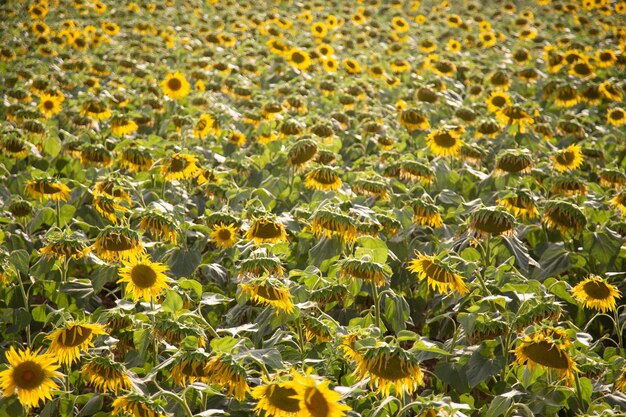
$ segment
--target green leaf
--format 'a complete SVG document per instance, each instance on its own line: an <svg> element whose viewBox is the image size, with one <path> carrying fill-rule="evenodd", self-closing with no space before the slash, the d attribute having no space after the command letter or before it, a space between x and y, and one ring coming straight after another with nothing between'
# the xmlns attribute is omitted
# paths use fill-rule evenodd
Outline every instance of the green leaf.
<svg viewBox="0 0 626 417"><path fill-rule="evenodd" d="M472 388L500 372L506 364L506 361L503 355L495 355L485 356L484 354L486 349L477 349L471 356L467 366L466 372L468 383Z"/></svg>
<svg viewBox="0 0 626 417"><path fill-rule="evenodd" d="M59 136L55 134L51 134L45 136L42 143L43 151L48 154L53 158L59 154L61 150L61 143L58 137Z"/></svg>
<svg viewBox="0 0 626 417"><path fill-rule="evenodd" d="M371 260L378 263L385 264L387 260L389 253L387 245L380 239L368 236L363 236L358 238L356 242L358 246L355 251L355 255L357 258L361 258L366 255L370 256Z"/></svg>
<svg viewBox="0 0 626 417"><path fill-rule="evenodd" d="M9 262L20 272L24 274L28 274L30 267L30 255L25 249L19 249L12 252L9 257Z"/></svg>
<svg viewBox="0 0 626 417"><path fill-rule="evenodd" d="M200 264L202 257L200 251L191 250L187 250L176 248L172 252L167 262L171 272L177 277L191 276Z"/></svg>
<svg viewBox="0 0 626 417"><path fill-rule="evenodd" d="M162 304L163 310L173 313L177 312L183 308L183 302L182 298L176 291L172 290L168 290L166 297Z"/></svg>
<svg viewBox="0 0 626 417"><path fill-rule="evenodd" d="M194 295L196 299L201 299L203 291L202 284L197 281L193 279L183 279L178 280L178 284L181 289L191 290Z"/></svg>
<svg viewBox="0 0 626 417"><path fill-rule="evenodd" d="M551 244L543 253L539 262L540 266L533 270L531 277L539 281L542 281L549 277L552 277L570 269L571 265L570 257L570 253L563 248L563 243L557 243L555 244ZM541 248L536 248L538 252Z"/></svg>
<svg viewBox="0 0 626 417"><path fill-rule="evenodd" d="M46 305L40 305L35 307L34 307L31 312L33 320L37 322L41 322L41 323L45 322L47 317L48 311Z"/></svg>
<svg viewBox="0 0 626 417"><path fill-rule="evenodd" d="M62 228L69 223L72 219L76 211L76 208L72 205L67 204L60 207L60 227ZM55 220L56 222L56 218L55 216ZM56 212L55 215L56 217Z"/></svg>
<svg viewBox="0 0 626 417"><path fill-rule="evenodd" d="M90 398L77 415L76 417L85 417L94 415L98 411L102 409L104 402L103 396L99 394L95 394L94 396Z"/></svg>
<svg viewBox="0 0 626 417"><path fill-rule="evenodd" d="M608 229L605 229L600 232L584 232L582 238L582 243L583 249L589 253L591 257L597 261L601 265L603 270L606 270L612 263L619 253L622 244L622 240L620 236L614 232Z"/></svg>

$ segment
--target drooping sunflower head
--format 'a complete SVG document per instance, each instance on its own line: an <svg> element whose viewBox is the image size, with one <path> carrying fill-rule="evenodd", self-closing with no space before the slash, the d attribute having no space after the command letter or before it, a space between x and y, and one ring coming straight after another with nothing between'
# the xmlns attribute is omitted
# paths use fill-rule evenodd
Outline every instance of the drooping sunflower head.
<svg viewBox="0 0 626 417"><path fill-rule="evenodd" d="M194 178L200 174L200 168L196 165L197 159L195 156L183 153L174 153L163 160L161 168L161 173L166 181L190 179Z"/></svg>
<svg viewBox="0 0 626 417"><path fill-rule="evenodd" d="M268 217L264 218L256 219L252 224L246 234L246 239L255 241L255 244L259 245L263 243L278 243L287 241L286 227L280 222Z"/></svg>
<svg viewBox="0 0 626 417"><path fill-rule="evenodd" d="M412 160L406 160L401 162L397 168L399 168L399 174L400 178L411 181L418 181L425 185L431 184L434 180L435 177L433 169L429 166L421 162Z"/></svg>
<svg viewBox="0 0 626 417"><path fill-rule="evenodd" d="M355 181L352 185L352 190L359 194L371 197L375 197L379 198L383 201L389 200L389 196L390 192L389 187L387 183L384 179L380 178L381 179L359 179Z"/></svg>
<svg viewBox="0 0 626 417"><path fill-rule="evenodd" d="M95 121L101 121L106 120L111 117L111 110L102 102L95 99L91 99L82 104L81 110L81 115L85 116Z"/></svg>
<svg viewBox="0 0 626 417"><path fill-rule="evenodd" d="M138 233L131 229L125 227L113 226L106 226L99 234L92 248L98 257L106 261L113 262L120 260L136 260L144 251L144 247L141 241Z"/></svg>
<svg viewBox="0 0 626 417"><path fill-rule="evenodd" d="M621 189L626 188L626 173L623 172L617 169L606 168L601 171L599 175L600 179L600 185L607 187L611 187L617 189Z"/></svg>
<svg viewBox="0 0 626 417"><path fill-rule="evenodd" d="M151 261L148 256L137 256L127 260L122 260L124 266L119 271L120 278L117 282L127 284L125 293L130 295L133 300L137 301L142 298L147 302L158 299L162 292L169 288L168 278L164 273L168 271L168 267L164 264Z"/></svg>
<svg viewBox="0 0 626 417"><path fill-rule="evenodd" d="M349 216L338 211L323 208L316 211L313 215L311 223L311 230L316 237L324 236L330 238L337 236L344 241L348 243L352 243L356 240L357 234L356 222Z"/></svg>
<svg viewBox="0 0 626 417"><path fill-rule="evenodd" d="M510 213L524 220L536 218L538 214L537 206L531 193L526 190L516 190L508 193L498 200L498 205L502 207Z"/></svg>
<svg viewBox="0 0 626 417"><path fill-rule="evenodd" d="M626 365L621 371L619 375L616 379L614 383L614 389L621 392L626 392Z"/></svg>
<svg viewBox="0 0 626 417"><path fill-rule="evenodd" d="M416 258L412 260L407 268L411 272L416 272L419 280L426 280L429 287L436 291L446 294L456 291L461 295L468 293L469 291L462 278L455 270L452 265L441 260L437 257L423 254L416 252Z"/></svg>
<svg viewBox="0 0 626 417"><path fill-rule="evenodd" d="M377 392L389 397L392 386L397 396L405 393L412 394L420 386L424 386L424 376L418 362L410 352L398 347L393 347L386 345L371 347L359 352L356 358L357 365L356 372L361 379L370 378L370 385L376 388Z"/></svg>
<svg viewBox="0 0 626 417"><path fill-rule="evenodd" d="M140 223L139 224L139 229L145 232L149 232L155 239L159 239L165 242L176 244L177 242L177 228L173 220L165 214L161 212L153 210L149 210L142 214Z"/></svg>
<svg viewBox="0 0 626 417"><path fill-rule="evenodd" d="M132 392L131 393L117 398L113 401L113 415L122 415L148 417L165 417L165 411L160 405L151 399L142 395Z"/></svg>
<svg viewBox="0 0 626 417"><path fill-rule="evenodd" d="M75 322L70 322L63 325L45 338L51 340L49 351L55 355L60 363L70 365L79 359L81 351L85 351L91 346L93 346L93 340L94 336L107 334L102 324L94 324Z"/></svg>
<svg viewBox="0 0 626 417"><path fill-rule="evenodd" d="M221 385L227 389L227 395L231 396L240 401L244 400L246 395L250 390L246 379L247 375L245 368L241 365L229 354L219 354L212 357L207 366L207 372L210 376L210 383Z"/></svg>
<svg viewBox="0 0 626 417"><path fill-rule="evenodd" d="M530 173L533 164L532 155L528 149L509 149L501 152L497 157L494 171L496 175L500 175L513 174L522 175Z"/></svg>
<svg viewBox="0 0 626 417"><path fill-rule="evenodd" d="M62 260L70 257L76 260L82 258L90 253L90 247L88 247L82 237L75 233L64 232L64 233L51 232L47 234L46 239L49 242L40 251L43 256L52 257Z"/></svg>
<svg viewBox="0 0 626 417"><path fill-rule="evenodd" d="M161 84L162 89L164 94L171 99L176 100L183 98L189 94L190 90L190 85L183 74L177 71L177 72L168 74L165 79Z"/></svg>
<svg viewBox="0 0 626 417"><path fill-rule="evenodd" d="M572 171L579 168L582 164L584 159L582 154L580 145L571 145L566 148L558 152L551 157L555 169L559 172L565 172Z"/></svg>
<svg viewBox="0 0 626 417"><path fill-rule="evenodd" d="M254 409L259 413L263 412L269 417L295 417L300 410L299 400L294 398L297 394L293 387L293 379L275 378L270 381L264 381L264 384L253 388L251 392L252 397L258 402Z"/></svg>
<svg viewBox="0 0 626 417"><path fill-rule="evenodd" d="M433 203L429 196L428 198L423 198L417 199L411 202L414 214L413 220L418 224L422 226L429 226L433 228L440 228L443 224L443 219L437 206Z"/></svg>
<svg viewBox="0 0 626 417"><path fill-rule="evenodd" d="M404 110L400 114L400 124L408 130L413 131L417 129L424 130L430 129L430 124L428 118L422 113L418 110L414 108L409 108Z"/></svg>
<svg viewBox="0 0 626 417"><path fill-rule="evenodd" d="M288 154L288 158L289 164L297 169L300 169L306 165L306 164L314 159L318 152L318 147L317 143L313 140L304 138L299 140L289 149Z"/></svg>
<svg viewBox="0 0 626 417"><path fill-rule="evenodd" d="M526 365L530 367L540 366L550 371L555 372L565 378L567 383L571 385L574 379L574 372L578 371L575 364L568 352L568 347L572 344L566 333L559 329L549 328L540 328L529 334L524 335L520 340L518 347L514 350L516 357L516 362L520 365Z"/></svg>
<svg viewBox="0 0 626 417"><path fill-rule="evenodd" d="M14 216L18 218L28 217L33 211L33 207L31 203L25 200L20 197L16 197L10 201L7 207L9 212Z"/></svg>
<svg viewBox="0 0 626 417"><path fill-rule="evenodd" d="M472 212L469 217L470 229L475 232L477 236L500 235L510 235L514 232L515 224L515 218L509 213L498 207L480 207Z"/></svg>
<svg viewBox="0 0 626 417"><path fill-rule="evenodd" d="M346 258L340 261L340 277L350 277L364 280L372 283L378 286L383 286L388 282L390 274L388 268L383 264L368 259Z"/></svg>
<svg viewBox="0 0 626 417"><path fill-rule="evenodd" d="M0 150L2 154L10 158L23 159L30 155L32 151L32 145L28 142L16 136L6 136L0 140Z"/></svg>
<svg viewBox="0 0 626 417"><path fill-rule="evenodd" d="M131 146L122 151L120 162L120 167L128 169L132 173L149 170L152 166L154 162L149 150L146 148L138 146Z"/></svg>
<svg viewBox="0 0 626 417"><path fill-rule="evenodd" d="M501 126L504 127L510 124L519 133L525 133L527 129L527 125L530 125L534 123L534 119L521 107L516 105L508 105L503 107L496 112L496 117Z"/></svg>
<svg viewBox="0 0 626 417"><path fill-rule="evenodd" d="M131 197L124 189L123 183L116 177L110 177L112 178L107 178L96 183L93 190L93 195L95 196L99 194L105 194L108 196L117 200L121 200L125 201L130 205L131 201Z"/></svg>
<svg viewBox="0 0 626 417"><path fill-rule="evenodd" d="M556 229L560 231L564 234L568 232L577 233L581 232L587 223L586 217L580 208L572 203L560 200L550 200L546 202L542 217L542 222L550 229Z"/></svg>
<svg viewBox="0 0 626 417"><path fill-rule="evenodd" d="M206 343L203 329L193 323L194 322L179 320L174 318L168 314L157 314L157 318L154 329L156 337L170 344L178 347L185 338L192 337L196 339L198 347L204 348Z"/></svg>
<svg viewBox="0 0 626 417"><path fill-rule="evenodd" d="M129 210L127 208L119 204L117 200L104 194L98 194L93 197L93 206L100 215L115 224L118 223L118 215L123 217L123 213L127 212Z"/></svg>
<svg viewBox="0 0 626 417"><path fill-rule="evenodd" d="M464 145L460 135L456 130L443 128L444 129L437 129L430 133L425 139L430 149L435 155L444 156L457 156L462 145Z"/></svg>
<svg viewBox="0 0 626 417"><path fill-rule="evenodd" d="M261 305L268 305L274 307L276 315L282 312L289 314L296 310L292 301L293 295L290 293L288 284L275 278L269 277L261 277L240 284L241 292L248 298Z"/></svg>
<svg viewBox="0 0 626 417"><path fill-rule="evenodd" d="M344 417L347 411L352 409L348 406L340 403L341 395L329 388L329 381L325 380L321 380L311 375L312 370L310 368L304 376L294 371L293 374L293 383L292 387L296 392L294 399L298 400L301 415L320 417Z"/></svg>
<svg viewBox="0 0 626 417"><path fill-rule="evenodd" d="M92 386L100 392L105 393L112 393L116 395L120 390L128 390L132 387L128 372L124 365L115 361L107 356L95 356L89 357L83 367L81 373L87 380L88 385Z"/></svg>
<svg viewBox="0 0 626 417"><path fill-rule="evenodd" d="M52 390L56 390L60 386L53 380L63 376L58 370L57 359L52 355L47 353L39 355L37 351L33 352L29 349L16 351L12 345L5 353L9 368L0 372L0 387L2 391L2 395L6 397L11 396L17 393L20 403L25 407L37 407L40 402L48 399L52 399Z"/></svg>
<svg viewBox="0 0 626 417"><path fill-rule="evenodd" d="M264 250L258 250L253 255L241 260L238 266L238 276L241 278L256 278L264 275L268 275L280 277L284 275L285 270L280 259L276 256L268 253Z"/></svg>
<svg viewBox="0 0 626 417"><path fill-rule="evenodd" d="M626 190L623 190L618 193L613 197L611 198L610 203L611 206L616 209L624 215L626 215Z"/></svg>
<svg viewBox="0 0 626 417"><path fill-rule="evenodd" d="M189 351L181 351L176 355L171 372L171 376L174 383L184 387L197 381L210 384L209 364L211 360L211 356L202 349L197 350Z"/></svg>
<svg viewBox="0 0 626 417"><path fill-rule="evenodd" d="M614 285L607 283L605 279L595 275L591 275L573 287L571 291L573 296L587 308L595 309L602 312L613 311L617 308L616 301L620 299L622 293Z"/></svg>
<svg viewBox="0 0 626 417"><path fill-rule="evenodd" d="M46 200L56 201L54 202L67 201L70 199L70 188L66 185L53 179L47 178L37 179L28 181L25 191L29 195L40 200L42 202Z"/></svg>
<svg viewBox="0 0 626 417"><path fill-rule="evenodd" d="M330 166L323 165L310 170L305 177L305 186L314 190L321 191L337 191L343 183L335 168Z"/></svg>
<svg viewBox="0 0 626 417"><path fill-rule="evenodd" d="M579 195L584 196L587 192L587 187L584 181L579 178L567 176L567 177L560 176L550 179L551 187L551 192L555 194L559 194L565 196L570 196Z"/></svg>

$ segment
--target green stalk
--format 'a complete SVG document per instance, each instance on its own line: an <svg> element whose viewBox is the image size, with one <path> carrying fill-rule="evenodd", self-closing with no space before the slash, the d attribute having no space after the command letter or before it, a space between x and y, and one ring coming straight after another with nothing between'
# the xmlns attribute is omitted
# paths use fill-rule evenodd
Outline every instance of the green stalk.
<svg viewBox="0 0 626 417"><path fill-rule="evenodd" d="M372 282L371 285L372 285L374 301L374 303L375 323L378 329L381 329L381 319L379 301L380 303L380 297L376 284Z"/></svg>

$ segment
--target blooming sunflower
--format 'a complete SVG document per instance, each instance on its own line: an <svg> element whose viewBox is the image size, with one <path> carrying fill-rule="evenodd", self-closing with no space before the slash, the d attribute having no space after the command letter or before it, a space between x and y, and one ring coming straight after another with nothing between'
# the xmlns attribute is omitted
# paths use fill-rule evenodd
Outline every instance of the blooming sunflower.
<svg viewBox="0 0 626 417"><path fill-rule="evenodd" d="M609 284L602 278L596 275L592 275L587 278L576 285L571 291L573 296L587 308L595 309L604 312L616 310L616 302L621 296L620 291L613 285Z"/></svg>
<svg viewBox="0 0 626 417"><path fill-rule="evenodd" d="M165 79L161 84L162 89L165 95L171 99L176 100L182 99L188 95L190 91L190 85L183 74L177 71L176 72L168 74Z"/></svg>
<svg viewBox="0 0 626 417"><path fill-rule="evenodd" d="M264 380L264 384L256 387L251 390L251 395L257 402L255 409L256 413L264 412L267 417L295 417L300 411L300 401L294 398L297 393L293 386L293 380L285 380L275 379L270 381Z"/></svg>
<svg viewBox="0 0 626 417"><path fill-rule="evenodd" d="M607 113L607 120L609 124L616 126L620 126L626 123L626 111L622 108L615 107L608 110Z"/></svg>
<svg viewBox="0 0 626 417"><path fill-rule="evenodd" d="M218 122L212 115L208 114L202 114L196 123L194 127L193 134L195 138L203 139L210 134L219 135L221 130Z"/></svg>
<svg viewBox="0 0 626 417"><path fill-rule="evenodd" d="M436 129L425 138L426 142L430 149L435 155L444 156L457 156L464 142L460 138L461 135L457 133L457 131L453 129Z"/></svg>
<svg viewBox="0 0 626 417"><path fill-rule="evenodd" d="M26 193L35 198L37 198L42 202L45 200L49 200L57 202L64 201L68 201L70 198L70 190L68 186L52 179L36 179L28 181L25 189Z"/></svg>
<svg viewBox="0 0 626 417"><path fill-rule="evenodd" d="M582 165L584 157L583 156L580 145L571 145L566 148L560 151L551 157L555 169L559 172L565 172L572 171L579 168Z"/></svg>
<svg viewBox="0 0 626 417"><path fill-rule="evenodd" d="M82 369L81 374L87 379L87 383L103 393L112 393L116 395L121 390L129 390L131 387L131 382L126 369L123 364L116 362L112 359L106 356L93 356L88 358Z"/></svg>
<svg viewBox="0 0 626 417"><path fill-rule="evenodd" d="M59 388L53 378L59 378L63 376L57 369L59 368L56 358L48 353L39 355L38 351L33 352L28 348L23 351L16 351L12 345L5 354L9 368L0 372L0 386L3 396L11 396L17 392L18 397L21 404L26 407L35 407L42 401L46 402L46 399L52 399L52 391Z"/></svg>
<svg viewBox="0 0 626 417"><path fill-rule="evenodd" d="M46 339L51 340L49 351L57 357L59 362L63 364L70 365L79 359L81 350L86 351L89 347L93 345L92 341L94 336L107 334L102 324L94 324L73 322L69 322L46 337Z"/></svg>
<svg viewBox="0 0 626 417"><path fill-rule="evenodd" d="M321 166L314 168L305 175L305 187L319 191L336 191L342 186L342 180L336 172L335 168L328 166Z"/></svg>
<svg viewBox="0 0 626 417"><path fill-rule="evenodd" d="M294 371L293 374L293 383L292 388L296 391L296 395L292 397L298 401L300 410L298 417L305 417L314 416L317 417L344 417L347 411L352 409L348 406L340 403L341 395L329 388L330 382L326 380L320 381L311 375L311 369L309 369L304 376Z"/></svg>
<svg viewBox="0 0 626 417"><path fill-rule="evenodd" d="M293 295L290 293L288 285L274 278L263 277L254 279L248 282L241 283L240 287L242 294L251 299L255 302L262 305L268 305L274 307L277 316L280 312L284 312L290 314L296 309L292 301Z"/></svg>
<svg viewBox="0 0 626 417"><path fill-rule="evenodd" d="M520 107L515 105L511 105L509 106L505 106L496 112L496 117L501 126L504 127L510 124L518 133L525 133L527 129L527 125L533 124L534 122L533 118Z"/></svg>
<svg viewBox="0 0 626 417"><path fill-rule="evenodd" d="M562 329L540 329L534 331L534 333L522 337L518 346L514 351L516 356L516 362L520 365L526 365L531 368L538 365L559 374L565 378L568 384L572 384L574 377L574 373L578 370L574 362L566 350L571 344L568 337Z"/></svg>
<svg viewBox="0 0 626 417"><path fill-rule="evenodd" d="M356 362L356 373L360 379L370 378L370 385L376 387L377 392L389 397L391 388L394 387L396 395L401 395L404 393L412 394L418 387L424 385L424 376L418 362L411 353L399 347L393 347L386 345L381 346L371 347L358 353L355 358Z"/></svg>
<svg viewBox="0 0 626 417"><path fill-rule="evenodd" d="M262 218L254 221L247 233L245 237L249 240L254 240L255 244L259 245L263 243L279 243L287 240L287 236L285 226L280 222L267 218Z"/></svg>
<svg viewBox="0 0 626 417"><path fill-rule="evenodd" d="M136 393L132 393L116 398L113 402L113 415L129 415L135 417L165 417L165 411L160 406L152 400Z"/></svg>
<svg viewBox="0 0 626 417"><path fill-rule="evenodd" d="M506 106L510 106L512 104L510 98L508 94L504 92L494 91L487 97L486 102L489 111L493 113L497 112L501 109Z"/></svg>
<svg viewBox="0 0 626 417"><path fill-rule="evenodd" d="M229 224L225 225L221 223L214 226L214 229L210 236L215 242L218 247L225 249L229 248L237 242L236 229L235 225Z"/></svg>
<svg viewBox="0 0 626 417"><path fill-rule="evenodd" d="M293 67L302 71L307 71L311 64L311 59L309 54L305 51L297 48L293 48L286 54L289 64Z"/></svg>
<svg viewBox="0 0 626 417"><path fill-rule="evenodd" d="M197 158L193 155L182 153L176 153L171 155L163 161L161 168L161 174L165 180L170 181L177 180L190 179L194 178L200 174L201 170L196 164Z"/></svg>
<svg viewBox="0 0 626 417"><path fill-rule="evenodd" d="M130 294L134 302L142 298L147 302L158 299L159 296L164 290L169 289L168 278L165 274L168 270L167 265L156 262L151 262L148 256L134 258L129 261L123 261L123 266L119 271L120 278L116 283L127 283L125 294Z"/></svg>
<svg viewBox="0 0 626 417"><path fill-rule="evenodd" d="M144 252L144 248L138 233L130 229L124 227L108 226L101 231L92 247L98 257L106 261L113 262L119 260L133 260L140 256Z"/></svg>
<svg viewBox="0 0 626 417"><path fill-rule="evenodd" d="M61 112L62 108L63 99L59 96L53 95L49 95L44 93L40 95L40 99L38 107L41 112L47 119Z"/></svg>
<svg viewBox="0 0 626 417"><path fill-rule="evenodd" d="M416 258L412 260L407 268L411 272L416 272L419 280L426 280L428 284L433 290L447 294L456 291L461 295L468 294L469 290L463 281L462 277L455 272L452 266L446 264L436 257L422 254L416 251Z"/></svg>

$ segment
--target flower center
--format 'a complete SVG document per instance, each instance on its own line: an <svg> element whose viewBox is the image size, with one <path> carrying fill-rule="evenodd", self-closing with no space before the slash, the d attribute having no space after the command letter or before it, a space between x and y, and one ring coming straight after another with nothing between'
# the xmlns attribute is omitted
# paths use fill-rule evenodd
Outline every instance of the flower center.
<svg viewBox="0 0 626 417"><path fill-rule="evenodd" d="M330 415L329 405L324 395L316 388L312 387L308 388L305 394L305 405L310 414L314 417L326 417Z"/></svg>
<svg viewBox="0 0 626 417"><path fill-rule="evenodd" d="M226 228L219 230L218 234L218 238L223 241L227 241L231 239L231 231Z"/></svg>
<svg viewBox="0 0 626 417"><path fill-rule="evenodd" d="M44 101L43 105L46 110L52 110L54 107L54 103L52 101L48 100L46 101Z"/></svg>
<svg viewBox="0 0 626 417"><path fill-rule="evenodd" d="M292 61L298 64L302 63L305 61L305 57L300 53L298 52L296 52L292 54Z"/></svg>
<svg viewBox="0 0 626 417"><path fill-rule="evenodd" d="M275 407L286 412L290 413L294 413L300 411L299 401L290 397L296 396L296 392L293 388L282 387L278 385L273 385L268 389L269 397L269 402Z"/></svg>
<svg viewBox="0 0 626 417"><path fill-rule="evenodd" d="M282 231L280 227L272 222L260 222L255 225L254 230L254 236L262 238L274 238L282 236Z"/></svg>
<svg viewBox="0 0 626 417"><path fill-rule="evenodd" d="M80 346L84 342L90 337L92 333L91 329L80 326L74 326L69 328L62 331L57 338L57 343L65 347L73 347Z"/></svg>
<svg viewBox="0 0 626 417"><path fill-rule="evenodd" d="M375 363L369 368L369 372L383 379L393 381L401 380L410 376L410 368L407 363L397 356L387 356L383 358L374 359Z"/></svg>
<svg viewBox="0 0 626 417"><path fill-rule="evenodd" d="M446 132L435 136L434 138L434 142L441 147L446 148L450 148L456 145L457 143L457 139L453 137L453 136Z"/></svg>
<svg viewBox="0 0 626 417"><path fill-rule="evenodd" d="M587 296L593 299L598 300L606 300L610 295L610 291L608 287L605 283L601 282L594 281L590 281L583 286L584 290Z"/></svg>
<svg viewBox="0 0 626 417"><path fill-rule="evenodd" d="M524 355L534 362L544 366L556 369L570 369L570 364L566 353L561 350L553 344L546 341L540 341L538 342L534 342L526 346L522 350Z"/></svg>
<svg viewBox="0 0 626 417"><path fill-rule="evenodd" d="M45 373L42 367L38 363L31 361L26 361L14 368L12 375L16 386L21 389L30 390L36 389L41 385L45 378Z"/></svg>
<svg viewBox="0 0 626 417"><path fill-rule="evenodd" d="M182 81L177 78L172 78L168 81L167 85L169 89L173 91L177 91L181 89L182 85Z"/></svg>
<svg viewBox="0 0 626 417"><path fill-rule="evenodd" d="M131 271L131 279L133 283L138 287L143 289L147 288L151 288L155 283L157 279L156 273L149 265L139 264L133 267Z"/></svg>

